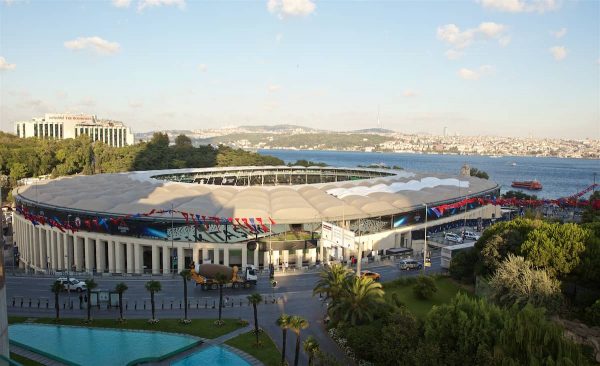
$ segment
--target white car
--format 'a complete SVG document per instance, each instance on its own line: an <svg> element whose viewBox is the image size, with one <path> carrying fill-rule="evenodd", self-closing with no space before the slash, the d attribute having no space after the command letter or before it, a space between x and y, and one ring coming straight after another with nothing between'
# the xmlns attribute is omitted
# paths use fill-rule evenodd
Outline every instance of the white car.
<svg viewBox="0 0 600 366"><path fill-rule="evenodd" d="M82 292L87 290L87 286L86 286L85 282L77 280L77 279L70 277L68 280L66 277L62 277L57 279L57 281L61 282L63 284L65 291L71 290L72 291Z"/></svg>
<svg viewBox="0 0 600 366"><path fill-rule="evenodd" d="M454 233L446 233L444 238L449 241L459 243L463 243L463 241L464 241L462 237Z"/></svg>
<svg viewBox="0 0 600 366"><path fill-rule="evenodd" d="M465 231L464 234L464 238L472 240L479 240L481 236L480 235L470 231Z"/></svg>

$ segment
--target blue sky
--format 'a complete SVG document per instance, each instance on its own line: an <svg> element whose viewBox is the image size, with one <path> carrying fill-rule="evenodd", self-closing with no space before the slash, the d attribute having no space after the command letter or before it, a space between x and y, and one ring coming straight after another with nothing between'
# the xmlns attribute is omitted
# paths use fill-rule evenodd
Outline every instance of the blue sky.
<svg viewBox="0 0 600 366"><path fill-rule="evenodd" d="M137 132L161 129L195 129L250 124L289 123L336 130L376 127L378 107L383 127L409 133L422 132L441 134L445 125L450 133L600 139L600 2L547 0L414 1L330 1L306 0L224 1L155 0L65 1L3 0L0 6L0 129L12 131L12 122L52 112L81 112L124 121Z"/></svg>

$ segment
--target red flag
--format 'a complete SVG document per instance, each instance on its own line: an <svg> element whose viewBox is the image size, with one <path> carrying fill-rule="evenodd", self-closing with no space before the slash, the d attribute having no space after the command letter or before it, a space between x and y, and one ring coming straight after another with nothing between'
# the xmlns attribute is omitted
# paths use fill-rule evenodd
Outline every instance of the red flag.
<svg viewBox="0 0 600 366"><path fill-rule="evenodd" d="M181 215L185 218L186 224L187 225L189 224L189 220L188 213L186 212L181 212Z"/></svg>
<svg viewBox="0 0 600 366"><path fill-rule="evenodd" d="M270 216L269 219L272 225L275 225L276 223Z"/></svg>

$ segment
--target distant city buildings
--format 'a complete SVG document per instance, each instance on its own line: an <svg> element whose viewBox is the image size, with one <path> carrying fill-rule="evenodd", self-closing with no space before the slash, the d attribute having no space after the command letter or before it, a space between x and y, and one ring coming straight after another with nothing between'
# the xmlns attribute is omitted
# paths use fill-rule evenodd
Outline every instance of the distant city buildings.
<svg viewBox="0 0 600 366"><path fill-rule="evenodd" d="M87 135L94 141L101 141L108 145L115 147L121 147L134 144L134 136L129 127L118 121L99 119L94 115L84 114L45 114L45 117L34 118L28 121L20 121L15 123L15 134L21 138L33 137L51 139L60 139L75 138L81 135Z"/></svg>

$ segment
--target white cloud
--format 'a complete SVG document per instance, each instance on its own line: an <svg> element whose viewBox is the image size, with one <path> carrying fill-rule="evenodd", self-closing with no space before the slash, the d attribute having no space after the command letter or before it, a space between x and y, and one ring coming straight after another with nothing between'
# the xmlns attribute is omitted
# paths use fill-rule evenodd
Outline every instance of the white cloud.
<svg viewBox="0 0 600 366"><path fill-rule="evenodd" d="M8 63L4 57L0 57L0 70L13 70L16 68L16 64L14 64Z"/></svg>
<svg viewBox="0 0 600 366"><path fill-rule="evenodd" d="M131 2L131 0L112 0L113 7L114 6L120 8L126 8L130 6Z"/></svg>
<svg viewBox="0 0 600 366"><path fill-rule="evenodd" d="M269 84L267 88L269 92L278 92L281 88L281 86L276 84Z"/></svg>
<svg viewBox="0 0 600 366"><path fill-rule="evenodd" d="M69 49L73 50L77 50L90 49L99 54L106 55L113 54L119 51L120 47L118 43L114 42L110 42L94 35L93 37L79 37L74 40L64 42L64 46Z"/></svg>
<svg viewBox="0 0 600 366"><path fill-rule="evenodd" d="M208 70L208 66L205 64L199 64L197 67L200 72L206 72Z"/></svg>
<svg viewBox="0 0 600 366"><path fill-rule="evenodd" d="M24 0L2 0L3 3L7 6L12 6L13 4L20 3L24 2Z"/></svg>
<svg viewBox="0 0 600 366"><path fill-rule="evenodd" d="M497 40L501 46L506 46L510 42L510 38L507 34L507 28L505 25L492 22L483 22L476 28L472 28L462 31L456 24L448 24L437 28L437 38L451 46L453 48L446 52L446 58L453 60L458 58L462 55L462 51L471 45L475 40Z"/></svg>
<svg viewBox="0 0 600 366"><path fill-rule="evenodd" d="M144 104L140 101L130 101L129 103L129 107L132 108L142 108Z"/></svg>
<svg viewBox="0 0 600 366"><path fill-rule="evenodd" d="M549 48L549 50L550 54L551 53L555 60L560 61L566 58L568 53L568 50L563 46L556 46Z"/></svg>
<svg viewBox="0 0 600 366"><path fill-rule="evenodd" d="M138 11L142 11L147 8L165 6L176 6L180 8L181 9L185 8L186 4L186 0L139 0L138 5L137 7Z"/></svg>
<svg viewBox="0 0 600 366"><path fill-rule="evenodd" d="M314 2L310 0L267 0L267 8L271 13L276 14L279 18L283 18L287 16L306 16L314 12L316 6Z"/></svg>
<svg viewBox="0 0 600 366"><path fill-rule="evenodd" d="M552 31L550 32L554 37L558 39L563 37L565 36L567 32L567 28L564 27L557 31Z"/></svg>
<svg viewBox="0 0 600 366"><path fill-rule="evenodd" d="M405 90L402 94L402 96L407 98L416 97L418 95L415 91L411 90Z"/></svg>
<svg viewBox="0 0 600 366"><path fill-rule="evenodd" d="M541 13L558 9L561 5L561 0L477 0L484 8L505 12L519 13L522 12L536 12Z"/></svg>
<svg viewBox="0 0 600 366"><path fill-rule="evenodd" d="M86 97L79 101L77 105L79 106L88 107L92 107L96 105L96 101L92 98L90 97Z"/></svg>
<svg viewBox="0 0 600 366"><path fill-rule="evenodd" d="M458 75L462 78L466 80L478 80L482 77L492 74L494 70L493 66L487 65L481 65L478 69L474 69L462 68L458 71Z"/></svg>
<svg viewBox="0 0 600 366"><path fill-rule="evenodd" d="M445 52L446 57L451 60L455 60L460 58L462 55L462 53L463 52L452 49L450 49Z"/></svg>
<svg viewBox="0 0 600 366"><path fill-rule="evenodd" d="M283 40L284 35L282 33L278 33L275 38L276 42L279 43Z"/></svg>

